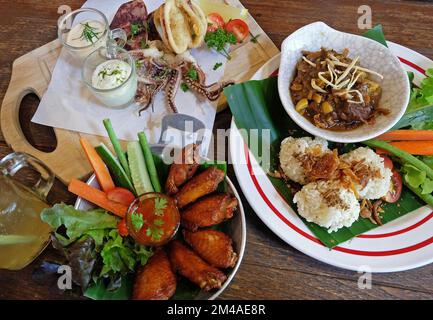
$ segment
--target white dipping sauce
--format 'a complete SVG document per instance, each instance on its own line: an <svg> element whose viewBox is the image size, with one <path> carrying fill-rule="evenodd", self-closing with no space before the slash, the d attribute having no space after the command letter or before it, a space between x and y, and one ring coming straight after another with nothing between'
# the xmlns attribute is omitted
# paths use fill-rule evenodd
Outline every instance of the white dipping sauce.
<svg viewBox="0 0 433 320"><path fill-rule="evenodd" d="M105 26L102 22L94 20L84 20L73 27L68 33L66 43L71 46L80 48L81 47L85 47L96 43L104 36ZM87 37L83 37L83 32L87 25L91 29L87 28L93 32Z"/></svg>
<svg viewBox="0 0 433 320"><path fill-rule="evenodd" d="M132 69L130 65L122 60L115 59L106 61L97 66L92 76L92 85L95 89L102 90L108 90L106 91L96 91L95 94L105 105L112 107L122 106L131 101L135 95L137 87L137 82L135 74L131 76ZM127 83L123 85L126 81Z"/></svg>
<svg viewBox="0 0 433 320"><path fill-rule="evenodd" d="M86 57L92 52L96 49L102 46L106 42L107 34L105 29L105 25L101 22L96 20L85 20L80 23L76 24L69 32L66 39L66 44L74 48L69 48L72 53L78 58L82 61ZM87 37L83 37L83 32L86 24L91 27L93 34Z"/></svg>

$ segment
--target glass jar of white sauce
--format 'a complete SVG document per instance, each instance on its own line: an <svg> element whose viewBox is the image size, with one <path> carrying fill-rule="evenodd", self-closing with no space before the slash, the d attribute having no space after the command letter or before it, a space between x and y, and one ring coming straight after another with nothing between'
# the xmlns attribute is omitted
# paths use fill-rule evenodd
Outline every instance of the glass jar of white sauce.
<svg viewBox="0 0 433 320"><path fill-rule="evenodd" d="M58 31L58 38L62 44L77 62L82 63L87 56L99 47L104 46L109 35L109 24L105 15L99 10L91 8L81 8L66 15L59 20Z"/></svg>
<svg viewBox="0 0 433 320"><path fill-rule="evenodd" d="M134 58L123 48L116 46L110 46L108 47L101 47L89 55L85 60L82 69L82 79L86 85L100 102L101 101L105 106L112 108L125 108L132 102L135 96L137 88L137 78Z"/></svg>

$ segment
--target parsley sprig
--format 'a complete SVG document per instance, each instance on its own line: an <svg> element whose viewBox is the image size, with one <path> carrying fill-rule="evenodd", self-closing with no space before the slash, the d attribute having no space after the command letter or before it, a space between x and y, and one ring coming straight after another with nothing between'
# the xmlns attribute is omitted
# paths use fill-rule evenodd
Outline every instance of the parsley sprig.
<svg viewBox="0 0 433 320"><path fill-rule="evenodd" d="M207 46L214 49L225 57L229 60L232 58L226 48L227 43L228 44L236 44L237 42L236 38L234 34L225 30L221 28L220 28L216 30L217 31L207 33L204 40Z"/></svg>
<svg viewBox="0 0 433 320"><path fill-rule="evenodd" d="M189 86L185 83L181 83L181 87L180 85L182 91L185 92L187 92L189 90Z"/></svg>
<svg viewBox="0 0 433 320"><path fill-rule="evenodd" d="M143 27L141 23L132 23L131 26L131 33L132 37L133 37L139 34L143 29Z"/></svg>
<svg viewBox="0 0 433 320"><path fill-rule="evenodd" d="M197 70L193 67L191 67L188 71L186 75L186 77L192 80L197 81L198 79L198 74Z"/></svg>
<svg viewBox="0 0 433 320"><path fill-rule="evenodd" d="M215 63L214 67L213 65L213 69L214 71L220 68L223 64L219 62L217 63Z"/></svg>

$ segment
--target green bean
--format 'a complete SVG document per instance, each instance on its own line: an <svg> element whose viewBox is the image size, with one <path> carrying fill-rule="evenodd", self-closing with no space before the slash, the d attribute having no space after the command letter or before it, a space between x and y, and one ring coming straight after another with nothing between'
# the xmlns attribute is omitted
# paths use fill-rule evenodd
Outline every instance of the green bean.
<svg viewBox="0 0 433 320"><path fill-rule="evenodd" d="M131 180L131 174L127 159L126 158L125 154L122 149L119 141L112 126L110 119L104 119L103 122L108 134L111 141L116 154L128 178Z"/></svg>

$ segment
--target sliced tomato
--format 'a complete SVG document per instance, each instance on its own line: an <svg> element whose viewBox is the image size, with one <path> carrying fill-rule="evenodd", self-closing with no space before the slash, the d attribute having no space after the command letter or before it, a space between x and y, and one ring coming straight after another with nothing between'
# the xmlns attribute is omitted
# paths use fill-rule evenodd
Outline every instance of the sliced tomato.
<svg viewBox="0 0 433 320"><path fill-rule="evenodd" d="M216 13L210 13L207 17L208 26L207 28L207 32L213 32L220 28L224 28L225 27L225 23L224 20L221 15L215 12Z"/></svg>
<svg viewBox="0 0 433 320"><path fill-rule="evenodd" d="M401 176L399 172L395 170L392 170L393 174L391 178L391 189L383 199L384 200L389 203L393 203L397 202L400 198L402 190L402 180Z"/></svg>
<svg viewBox="0 0 433 320"><path fill-rule="evenodd" d="M239 19L233 19L235 20L231 20L226 24L225 28L227 32L231 32L235 35L238 42L239 43L243 41L249 34L249 28L248 26L243 20Z"/></svg>
<svg viewBox="0 0 433 320"><path fill-rule="evenodd" d="M117 226L119 234L123 237L125 237L129 235L128 228L127 230L126 220L124 219L122 219L118 224Z"/></svg>
<svg viewBox="0 0 433 320"><path fill-rule="evenodd" d="M383 155L380 156L384 159L384 164L385 168L390 168L388 169L393 170L393 164L392 160L388 157Z"/></svg>
<svg viewBox="0 0 433 320"><path fill-rule="evenodd" d="M124 188L119 187L115 187L115 188L107 192L107 198L112 201L123 204L123 205L128 206L134 201L135 197L130 191Z"/></svg>

